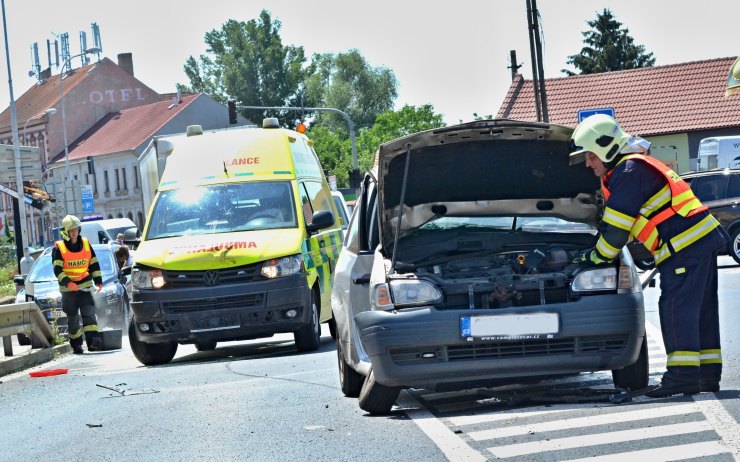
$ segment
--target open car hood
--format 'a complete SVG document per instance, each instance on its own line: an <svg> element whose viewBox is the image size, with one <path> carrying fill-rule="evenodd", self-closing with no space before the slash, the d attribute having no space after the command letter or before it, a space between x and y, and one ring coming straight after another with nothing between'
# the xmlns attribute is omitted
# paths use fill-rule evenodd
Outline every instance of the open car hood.
<svg viewBox="0 0 740 462"><path fill-rule="evenodd" d="M600 212L596 197L601 187L599 178L582 165L569 166L569 147L572 128L557 125L507 120L483 120L421 132L380 145L378 163L379 208L384 250L391 249L398 221L405 168L409 151L410 157L401 222L401 237L437 216L551 216L594 225L599 222Z"/></svg>

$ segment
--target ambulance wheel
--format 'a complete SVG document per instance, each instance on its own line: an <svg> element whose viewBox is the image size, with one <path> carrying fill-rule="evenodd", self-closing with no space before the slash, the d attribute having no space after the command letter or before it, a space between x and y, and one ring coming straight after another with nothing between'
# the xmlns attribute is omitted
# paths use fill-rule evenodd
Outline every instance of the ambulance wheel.
<svg viewBox="0 0 740 462"><path fill-rule="evenodd" d="M335 340L337 339L337 326L334 317L333 317L328 321L328 325L330 333L331 338Z"/></svg>
<svg viewBox="0 0 740 462"><path fill-rule="evenodd" d="M171 361L174 357L176 353L178 345L176 342L152 343L143 342L138 339L135 326L135 320L133 317L129 324L128 333L129 341L132 351L137 359L143 364L148 366L155 365L165 364Z"/></svg>
<svg viewBox="0 0 740 462"><path fill-rule="evenodd" d="M740 264L740 227L739 227L733 231L731 235L731 239L729 245L729 253L732 258L736 261L736 263Z"/></svg>
<svg viewBox="0 0 740 462"><path fill-rule="evenodd" d="M649 378L649 363L647 341L646 335L643 340L639 355L637 361L633 364L622 369L612 371L613 380L615 387L625 389L632 391L639 390L648 386Z"/></svg>
<svg viewBox="0 0 740 462"><path fill-rule="evenodd" d="M374 373L371 368L369 375L365 379L359 397L359 407L369 413L375 415L386 415L391 411L392 407L399 395L401 387L391 387L380 384L375 380Z"/></svg>
<svg viewBox="0 0 740 462"><path fill-rule="evenodd" d="M296 347L298 351L310 351L318 349L320 342L321 329L319 319L317 298L315 293L312 289L311 294L311 299L309 320L308 324L294 332L294 336Z"/></svg>

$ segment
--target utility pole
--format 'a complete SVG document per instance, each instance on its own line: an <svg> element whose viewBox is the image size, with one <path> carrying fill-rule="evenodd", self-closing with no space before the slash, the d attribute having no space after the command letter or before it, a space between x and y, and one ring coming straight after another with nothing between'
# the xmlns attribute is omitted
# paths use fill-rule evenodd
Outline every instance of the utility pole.
<svg viewBox="0 0 740 462"><path fill-rule="evenodd" d="M507 67L511 69L511 73L512 81L513 81L518 73L518 70L523 66L517 63L516 53L516 50L510 50L510 61L511 65Z"/></svg>
<svg viewBox="0 0 740 462"><path fill-rule="evenodd" d="M530 44L530 51L532 64L534 95L538 121L549 122L543 65L542 62L542 55L539 24L538 19L539 14L536 5L536 0L526 0L528 25Z"/></svg>

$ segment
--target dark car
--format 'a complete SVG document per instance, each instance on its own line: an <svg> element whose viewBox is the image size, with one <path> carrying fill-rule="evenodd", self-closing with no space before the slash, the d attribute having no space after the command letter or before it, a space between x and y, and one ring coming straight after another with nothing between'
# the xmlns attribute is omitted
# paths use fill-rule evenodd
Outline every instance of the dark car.
<svg viewBox="0 0 740 462"><path fill-rule="evenodd" d="M709 207L710 211L718 220L731 237L727 253L740 265L740 169L718 169L706 171L686 173L680 176L690 184L693 191L703 204Z"/></svg>
<svg viewBox="0 0 740 462"><path fill-rule="evenodd" d="M101 292L92 291L96 307L96 314L99 328L118 328L125 329L130 311L127 293L121 282L125 280L113 258L114 246L103 244L102 245L92 245L100 264L103 281L103 288ZM50 247L44 250L34 263L26 276L16 276L16 282L22 284L26 301L35 301L50 323L55 320L61 334L67 334L67 318L61 307L61 295L56 277L53 270ZM19 344L30 344L30 338L23 336L19 336Z"/></svg>
<svg viewBox="0 0 740 462"><path fill-rule="evenodd" d="M569 166L569 141L573 129L555 125L492 119L431 130L383 144L379 149L378 170L366 176L335 270L332 307L337 327L337 351L341 389L346 396L359 397L360 408L372 413L388 413L402 388L424 388L438 391L529 382L545 377L611 369L615 386L636 390L648 384L648 362L642 289L631 255L623 248L613 264L586 268L573 261L595 245L602 201L599 179L583 165Z"/></svg>

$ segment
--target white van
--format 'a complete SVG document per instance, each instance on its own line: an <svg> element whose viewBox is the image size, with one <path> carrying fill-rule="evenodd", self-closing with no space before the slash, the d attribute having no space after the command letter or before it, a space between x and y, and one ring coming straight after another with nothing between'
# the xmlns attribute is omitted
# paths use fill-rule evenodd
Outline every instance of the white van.
<svg viewBox="0 0 740 462"><path fill-rule="evenodd" d="M697 160L697 171L703 171L721 168L740 168L740 135L735 136L722 136L706 138L701 140L699 146Z"/></svg>
<svg viewBox="0 0 740 462"><path fill-rule="evenodd" d="M81 235L89 240L93 244L102 244L114 241L119 233L123 234L127 229L135 228L138 236L138 227L133 221L128 218L117 218L91 221L82 221Z"/></svg>

